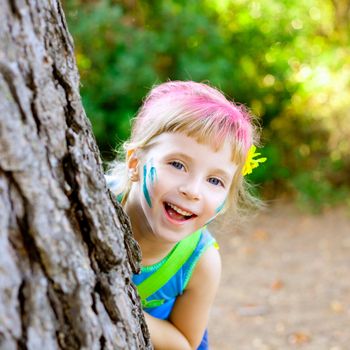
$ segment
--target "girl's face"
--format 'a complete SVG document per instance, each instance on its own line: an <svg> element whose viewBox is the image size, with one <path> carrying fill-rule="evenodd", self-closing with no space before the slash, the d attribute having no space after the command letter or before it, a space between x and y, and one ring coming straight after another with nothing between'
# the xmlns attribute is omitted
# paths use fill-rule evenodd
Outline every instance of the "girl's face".
<svg viewBox="0 0 350 350"><path fill-rule="evenodd" d="M139 230L139 234L150 234L165 243L175 243L202 227L220 212L228 194L237 165L232 162L232 153L229 143L225 144L220 150L216 151L208 144L200 144L193 138L181 133L163 133L153 139L149 148L143 154L136 165L139 176L137 180L133 185L134 196L135 200L134 207L138 212L136 217L138 221L136 228L148 227L150 230Z"/></svg>

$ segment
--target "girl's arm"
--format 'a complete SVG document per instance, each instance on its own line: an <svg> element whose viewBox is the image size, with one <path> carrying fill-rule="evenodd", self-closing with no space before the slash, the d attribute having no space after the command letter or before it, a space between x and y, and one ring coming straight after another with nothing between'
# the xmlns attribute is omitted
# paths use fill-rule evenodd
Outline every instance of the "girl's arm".
<svg viewBox="0 0 350 350"><path fill-rule="evenodd" d="M221 271L221 262L219 253L212 245L203 255L197 264L186 289L183 294L177 298L173 309L169 321L157 319L145 313L146 317L146 321L150 332L153 345L156 350L184 350L197 349L201 341L208 322L209 314L219 284Z"/></svg>

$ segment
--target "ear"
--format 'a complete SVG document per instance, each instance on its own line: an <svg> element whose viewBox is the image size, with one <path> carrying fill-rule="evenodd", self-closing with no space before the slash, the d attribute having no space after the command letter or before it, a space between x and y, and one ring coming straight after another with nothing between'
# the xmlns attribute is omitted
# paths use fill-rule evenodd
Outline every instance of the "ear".
<svg viewBox="0 0 350 350"><path fill-rule="evenodd" d="M139 160L137 154L136 149L131 149L127 151L127 162L128 172L128 176L131 181L136 182L139 180Z"/></svg>

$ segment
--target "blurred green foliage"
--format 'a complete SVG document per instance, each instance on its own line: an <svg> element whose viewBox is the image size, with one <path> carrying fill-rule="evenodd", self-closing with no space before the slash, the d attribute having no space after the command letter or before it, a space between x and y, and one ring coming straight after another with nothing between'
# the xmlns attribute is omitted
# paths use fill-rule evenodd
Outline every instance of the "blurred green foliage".
<svg viewBox="0 0 350 350"><path fill-rule="evenodd" d="M155 84L169 79L207 81L238 101L245 104L260 117L263 128L263 153L269 160L251 175L251 182L261 183L265 198L272 198L282 193L296 196L302 202L318 208L346 198L350 185L350 44L349 30L350 0L305 0L301 3L282 0L262 0L258 1L238 0L165 0L161 1L127 0L122 1L102 0L98 1L64 0L63 4L75 43L77 61L81 76L81 94L103 156L107 160L111 158L116 144L128 136L131 119L135 114L148 90Z"/></svg>

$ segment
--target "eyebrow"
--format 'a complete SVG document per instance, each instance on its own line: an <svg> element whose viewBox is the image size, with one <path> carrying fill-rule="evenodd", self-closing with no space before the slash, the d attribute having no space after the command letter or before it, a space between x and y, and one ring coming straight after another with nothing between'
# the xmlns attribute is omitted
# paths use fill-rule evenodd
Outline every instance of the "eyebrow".
<svg viewBox="0 0 350 350"><path fill-rule="evenodd" d="M221 169L218 168L213 170L215 174L216 173L220 174L223 178L224 178L228 180L231 178L231 175L227 172Z"/></svg>
<svg viewBox="0 0 350 350"><path fill-rule="evenodd" d="M173 152L169 154L168 153L167 157L181 157L186 159L190 161L193 160L193 157L190 156L184 153L180 152Z"/></svg>

